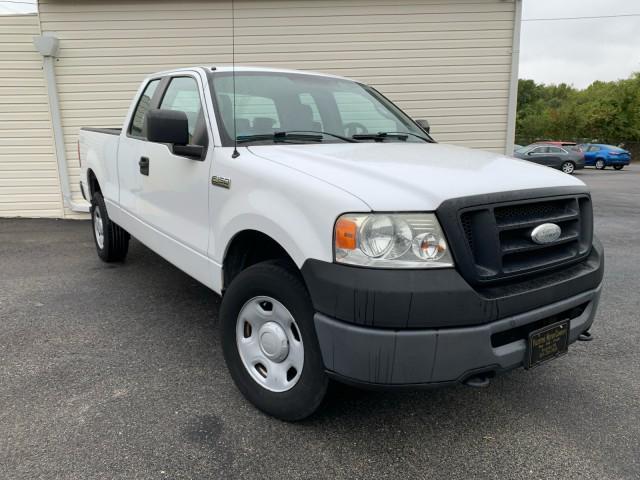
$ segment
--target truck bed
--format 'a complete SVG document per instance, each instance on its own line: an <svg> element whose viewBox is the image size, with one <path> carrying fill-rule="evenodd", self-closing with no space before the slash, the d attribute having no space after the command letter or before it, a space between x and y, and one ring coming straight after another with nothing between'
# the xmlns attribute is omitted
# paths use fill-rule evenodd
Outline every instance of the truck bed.
<svg viewBox="0 0 640 480"><path fill-rule="evenodd" d="M79 141L80 166L81 166L80 178L83 183L84 192L90 192L87 170L89 163L95 176L99 178L103 196L107 200L118 200L117 155L120 138L121 128L101 128L83 127L80 132Z"/></svg>
<svg viewBox="0 0 640 480"><path fill-rule="evenodd" d="M102 133L112 135L120 135L122 128L105 128L85 127L81 127L81 130Z"/></svg>

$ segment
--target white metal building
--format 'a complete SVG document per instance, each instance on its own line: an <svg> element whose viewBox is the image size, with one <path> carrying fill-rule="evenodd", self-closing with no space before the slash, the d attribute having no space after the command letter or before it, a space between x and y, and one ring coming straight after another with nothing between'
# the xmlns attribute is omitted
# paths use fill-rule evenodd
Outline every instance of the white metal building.
<svg viewBox="0 0 640 480"><path fill-rule="evenodd" d="M87 208L78 189L77 133L81 126L119 126L141 79L153 71L196 64L231 64L231 0L196 1L148 0L123 1L117 0L39 0L39 15L0 17L0 216L74 217ZM501 152L510 151L514 132L521 0L235 0L236 63L322 71L358 79L373 85L415 117L429 119L436 140ZM59 46L53 57L43 58L35 48L32 37L43 34L59 38ZM46 78L48 60L51 66L51 78Z"/></svg>

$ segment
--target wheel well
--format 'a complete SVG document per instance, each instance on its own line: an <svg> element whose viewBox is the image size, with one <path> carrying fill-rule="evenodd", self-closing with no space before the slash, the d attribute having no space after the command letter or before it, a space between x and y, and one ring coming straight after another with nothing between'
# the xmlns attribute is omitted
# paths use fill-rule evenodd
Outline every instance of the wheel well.
<svg viewBox="0 0 640 480"><path fill-rule="evenodd" d="M245 230L235 235L228 248L223 263L223 290L227 288L238 274L245 269L257 263L268 260L281 259L297 269L297 267L294 261L280 244L266 234L253 230Z"/></svg>
<svg viewBox="0 0 640 480"><path fill-rule="evenodd" d="M92 170L88 170L87 176L88 184L90 194L91 198L95 192L101 192L101 189L98 181L97 178Z"/></svg>

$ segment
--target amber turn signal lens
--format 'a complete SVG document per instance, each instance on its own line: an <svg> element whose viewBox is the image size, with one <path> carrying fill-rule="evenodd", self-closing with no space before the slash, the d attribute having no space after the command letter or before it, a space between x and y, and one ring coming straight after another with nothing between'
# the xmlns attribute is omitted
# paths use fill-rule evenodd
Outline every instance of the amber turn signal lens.
<svg viewBox="0 0 640 480"><path fill-rule="evenodd" d="M336 222L335 233L335 245L337 249L352 250L356 250L356 238L357 226L354 221L342 218Z"/></svg>

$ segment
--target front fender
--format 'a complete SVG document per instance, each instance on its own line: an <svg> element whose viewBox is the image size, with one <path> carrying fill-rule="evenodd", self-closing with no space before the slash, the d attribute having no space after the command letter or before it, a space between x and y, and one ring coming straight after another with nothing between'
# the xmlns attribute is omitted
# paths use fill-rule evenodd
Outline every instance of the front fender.
<svg viewBox="0 0 640 480"><path fill-rule="evenodd" d="M246 199L235 197L224 213L220 218L222 227L217 237L214 241L217 249L216 261L222 263L229 245L234 237L241 232L247 230L253 230L258 231L270 237L280 245L300 268L307 258L316 258L331 262L332 252L332 229L335 218L322 220L317 217L312 219L303 205L294 203L283 195L264 190L254 192Z"/></svg>
<svg viewBox="0 0 640 480"><path fill-rule="evenodd" d="M252 155L243 153L231 166L224 157L217 165L217 175L232 179L231 187L227 189L214 189L210 198L210 211L212 215L209 255L216 262L222 264L229 244L235 235L245 230L259 231L279 243L299 267L309 258L331 262L333 258L333 229L336 218L344 212L371 211L368 206L351 194L301 172L278 165L263 159L256 160Z"/></svg>

